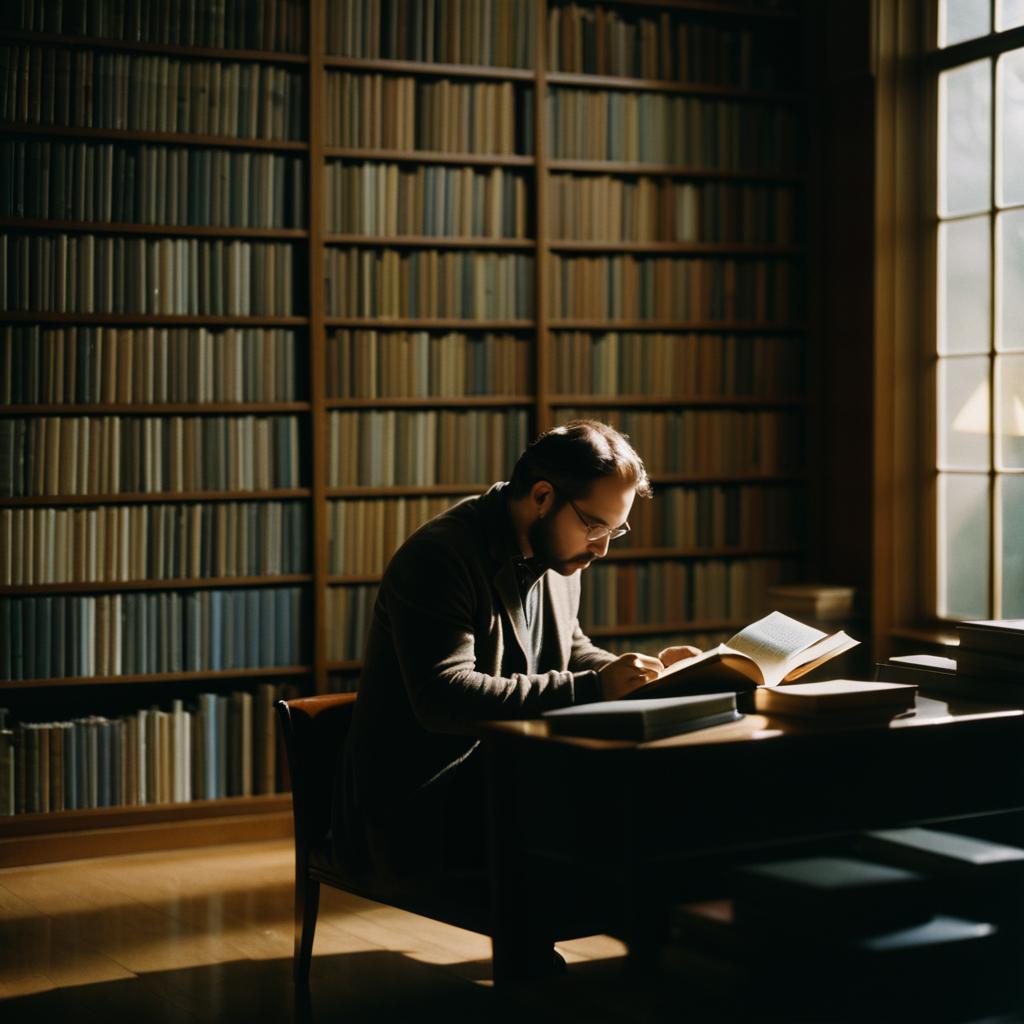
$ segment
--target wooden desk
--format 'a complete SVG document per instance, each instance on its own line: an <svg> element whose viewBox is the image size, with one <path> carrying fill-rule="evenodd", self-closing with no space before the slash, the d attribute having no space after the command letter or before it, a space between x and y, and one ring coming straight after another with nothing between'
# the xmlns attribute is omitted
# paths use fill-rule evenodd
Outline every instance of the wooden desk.
<svg viewBox="0 0 1024 1024"><path fill-rule="evenodd" d="M668 906L680 899L698 897L713 871L753 851L802 841L835 839L864 830L921 824L1024 807L1024 710L918 696L915 712L874 727L823 727L814 722L751 714L737 722L647 743L550 736L544 720L489 723L484 730L492 827L491 891L495 981L512 980L522 969L517 952L544 933L551 882L584 879L595 903L607 910L608 930L625 941L634 955L645 959L659 939Z"/></svg>

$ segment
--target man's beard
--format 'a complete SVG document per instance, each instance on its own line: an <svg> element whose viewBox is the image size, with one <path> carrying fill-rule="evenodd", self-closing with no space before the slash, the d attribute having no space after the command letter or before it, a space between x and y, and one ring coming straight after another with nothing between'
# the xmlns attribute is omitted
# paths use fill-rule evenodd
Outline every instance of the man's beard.
<svg viewBox="0 0 1024 1024"><path fill-rule="evenodd" d="M544 569L553 569L559 572L570 572L583 567L582 563L588 564L594 559L590 552L584 551L571 559L560 559L555 555L554 540L553 517L536 519L527 530L527 536L533 552L533 558L539 561Z"/></svg>

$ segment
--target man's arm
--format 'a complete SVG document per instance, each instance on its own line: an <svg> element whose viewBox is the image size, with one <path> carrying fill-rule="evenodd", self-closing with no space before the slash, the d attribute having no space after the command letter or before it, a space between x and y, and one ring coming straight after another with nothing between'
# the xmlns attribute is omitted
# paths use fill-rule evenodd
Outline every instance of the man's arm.
<svg viewBox="0 0 1024 1024"><path fill-rule="evenodd" d="M577 671L590 669L595 671L616 660L617 656L595 645L588 636L583 633L577 620L574 625L569 665L570 670Z"/></svg>
<svg viewBox="0 0 1024 1024"><path fill-rule="evenodd" d="M414 712L425 727L439 731L457 731L467 723L480 720L536 716L549 709L599 700L603 692L595 666L575 671L555 671L533 674L517 673L507 677L477 671L475 644L476 613L474 587L467 568L458 556L440 545L424 542L403 550L393 563L382 594L404 682Z"/></svg>

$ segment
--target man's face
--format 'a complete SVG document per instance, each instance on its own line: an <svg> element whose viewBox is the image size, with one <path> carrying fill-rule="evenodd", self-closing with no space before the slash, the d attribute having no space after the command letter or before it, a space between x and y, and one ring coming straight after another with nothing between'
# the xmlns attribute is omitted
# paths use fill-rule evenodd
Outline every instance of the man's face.
<svg viewBox="0 0 1024 1024"><path fill-rule="evenodd" d="M543 517L535 520L527 532L533 551L548 567L565 576L587 567L595 558L602 557L607 553L609 541L607 536L597 541L587 541L588 528L594 526L619 527L627 521L635 495L635 487L617 478L605 477L595 481L585 495L571 503L562 496L563 502L557 512L548 511ZM549 500L552 507L555 503L554 492Z"/></svg>

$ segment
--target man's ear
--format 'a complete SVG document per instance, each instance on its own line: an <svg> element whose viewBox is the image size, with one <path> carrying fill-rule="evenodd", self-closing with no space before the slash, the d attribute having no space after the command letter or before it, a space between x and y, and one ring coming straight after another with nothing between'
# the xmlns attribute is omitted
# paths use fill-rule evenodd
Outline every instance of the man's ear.
<svg viewBox="0 0 1024 1024"><path fill-rule="evenodd" d="M554 503L554 488L547 480L537 480L531 489L531 502L540 519L549 513Z"/></svg>

